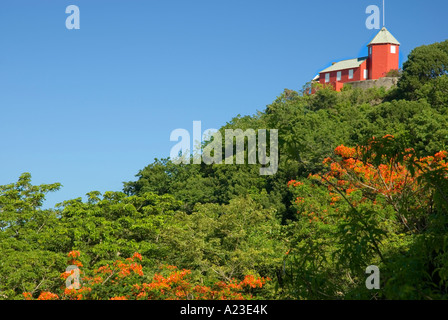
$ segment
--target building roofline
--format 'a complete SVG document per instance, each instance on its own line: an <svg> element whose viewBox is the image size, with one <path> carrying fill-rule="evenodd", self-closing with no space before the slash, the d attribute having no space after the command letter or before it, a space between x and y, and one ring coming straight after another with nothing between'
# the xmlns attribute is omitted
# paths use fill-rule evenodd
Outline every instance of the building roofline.
<svg viewBox="0 0 448 320"><path fill-rule="evenodd" d="M389 44L400 45L400 42L388 31L386 27L383 27L377 34L369 43L367 46L383 44Z"/></svg>
<svg viewBox="0 0 448 320"><path fill-rule="evenodd" d="M350 69L358 68L362 63L368 59L368 56L364 57L349 59L339 61L328 67L319 72L319 74L323 73L339 71ZM353 64L350 64L344 65L345 62L350 62L348 61L353 61ZM341 65L338 69L337 65L339 64ZM357 60L356 62L353 60Z"/></svg>

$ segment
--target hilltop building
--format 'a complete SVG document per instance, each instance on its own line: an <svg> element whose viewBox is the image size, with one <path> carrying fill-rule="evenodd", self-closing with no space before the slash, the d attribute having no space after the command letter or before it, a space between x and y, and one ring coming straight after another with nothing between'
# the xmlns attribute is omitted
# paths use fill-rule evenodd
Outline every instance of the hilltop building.
<svg viewBox="0 0 448 320"><path fill-rule="evenodd" d="M318 82L324 85L332 85L336 91L340 91L344 85L346 83L370 80L376 80L385 77L390 70L399 70L399 50L400 44L394 36L384 27L383 27L375 37L368 45L368 56L336 62L331 66L319 72L319 75L312 80Z"/></svg>

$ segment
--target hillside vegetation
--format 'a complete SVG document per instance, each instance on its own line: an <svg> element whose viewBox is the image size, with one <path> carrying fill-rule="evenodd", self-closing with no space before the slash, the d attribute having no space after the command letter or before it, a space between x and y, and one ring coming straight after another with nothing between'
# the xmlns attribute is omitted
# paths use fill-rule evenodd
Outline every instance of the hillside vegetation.
<svg viewBox="0 0 448 320"><path fill-rule="evenodd" d="M287 89L261 112L251 116L237 116L220 129L279 129L279 169L274 176L260 176L259 165L176 165L168 159L157 159L139 172L135 180L125 183L122 192L90 192L86 203L79 199L67 200L53 209L42 209L45 193L59 190L60 184L33 186L29 173L24 173L17 182L0 187L0 299L224 299L448 299L448 183L447 179L448 107L448 41L415 48L403 66L403 72L397 87L389 91L374 88L364 91L346 87L340 93L324 88L312 95ZM77 264L81 270L81 289L65 289L65 272L68 264ZM365 270L368 265L377 265L381 272L381 289L367 291Z"/></svg>

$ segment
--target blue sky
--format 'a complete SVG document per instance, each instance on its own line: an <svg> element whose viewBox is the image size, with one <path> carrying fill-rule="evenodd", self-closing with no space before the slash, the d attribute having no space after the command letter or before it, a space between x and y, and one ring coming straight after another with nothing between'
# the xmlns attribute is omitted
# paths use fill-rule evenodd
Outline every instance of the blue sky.
<svg viewBox="0 0 448 320"><path fill-rule="evenodd" d="M137 172L156 158L168 157L173 143L169 139L172 130L182 127L192 132L192 121L201 120L203 129L218 128L238 114L250 115L270 104L285 88L297 90L333 61L367 55L366 45L378 31L365 28L367 5L382 5L380 0L307 1L295 0L131 0L2 0L0 6L0 106L1 110L0 141L0 184L13 183L23 171L32 173L34 184L61 182L64 188L47 196L46 207L61 201L84 196L89 191L122 190L122 182L132 180ZM447 0L433 0L429 2L386 0L386 26L401 43L401 63L414 47L447 39L448 24L446 20ZM81 13L81 30L67 30L65 7L77 4Z"/></svg>

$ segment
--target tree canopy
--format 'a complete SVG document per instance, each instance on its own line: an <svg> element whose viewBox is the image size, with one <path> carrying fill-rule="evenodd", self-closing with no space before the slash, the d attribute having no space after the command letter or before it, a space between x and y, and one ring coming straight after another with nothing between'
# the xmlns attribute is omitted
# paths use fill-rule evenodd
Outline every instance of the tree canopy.
<svg viewBox="0 0 448 320"><path fill-rule="evenodd" d="M94 191L87 194L87 200L69 199L51 209L43 209L45 195L60 189L60 184L33 186L30 173L23 173L16 182L0 187L0 299L260 299L448 299L448 185L447 181L448 95L448 41L415 48L405 64L397 87L388 91L381 87L364 90L346 87L340 93L324 87L312 95L287 89L262 111L250 116L237 116L220 129L224 138L225 129L278 129L279 167L275 176L260 176L258 164L230 165L197 165L175 164L168 158L155 160L137 173L135 180L124 183L123 190L102 193ZM368 265L377 265L381 271L381 290L367 290L365 270ZM66 288L67 269L70 264L80 268L81 288Z"/></svg>

